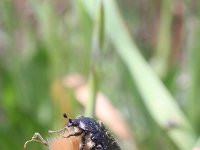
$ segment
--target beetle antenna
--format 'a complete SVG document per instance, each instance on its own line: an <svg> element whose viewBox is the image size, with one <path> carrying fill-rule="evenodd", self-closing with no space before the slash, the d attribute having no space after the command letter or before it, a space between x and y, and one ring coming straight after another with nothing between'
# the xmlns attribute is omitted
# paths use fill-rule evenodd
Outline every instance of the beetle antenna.
<svg viewBox="0 0 200 150"><path fill-rule="evenodd" d="M68 117L66 113L65 114L64 112L63 117L68 119L69 121L70 122L71 122L71 118Z"/></svg>
<svg viewBox="0 0 200 150"><path fill-rule="evenodd" d="M65 114L64 112L63 117L69 119L66 113Z"/></svg>

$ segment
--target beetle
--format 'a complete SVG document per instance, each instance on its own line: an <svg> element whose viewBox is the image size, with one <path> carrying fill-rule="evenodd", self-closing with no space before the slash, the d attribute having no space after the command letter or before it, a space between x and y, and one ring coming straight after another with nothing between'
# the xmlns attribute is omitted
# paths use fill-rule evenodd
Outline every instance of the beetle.
<svg viewBox="0 0 200 150"><path fill-rule="evenodd" d="M65 114L63 114L64 118L67 118L69 121L66 125L67 128L73 128L73 132L68 135L67 138L71 137L72 136L81 136L80 150L84 150L86 146L90 150L121 150L121 149L117 142L110 133L105 127L102 122L96 120L92 118L81 116L74 119L68 118L69 117Z"/></svg>

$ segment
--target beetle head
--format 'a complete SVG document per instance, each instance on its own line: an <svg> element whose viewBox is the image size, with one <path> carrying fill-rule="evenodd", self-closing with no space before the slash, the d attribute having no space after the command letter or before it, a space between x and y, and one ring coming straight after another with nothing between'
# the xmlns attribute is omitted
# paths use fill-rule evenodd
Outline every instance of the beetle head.
<svg viewBox="0 0 200 150"><path fill-rule="evenodd" d="M79 126L79 120L77 119L72 119L67 116L66 114L67 113L63 114L63 117L68 119L70 121L67 123L67 127L74 127Z"/></svg>

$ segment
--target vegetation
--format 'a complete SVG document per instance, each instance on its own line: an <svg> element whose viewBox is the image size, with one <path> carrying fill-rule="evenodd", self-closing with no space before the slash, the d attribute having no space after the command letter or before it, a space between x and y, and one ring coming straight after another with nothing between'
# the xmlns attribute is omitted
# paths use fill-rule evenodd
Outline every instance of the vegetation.
<svg viewBox="0 0 200 150"><path fill-rule="evenodd" d="M74 117L80 115L94 116L97 93L101 91L121 114L131 130L132 141L127 141L119 136L118 139L122 149L130 149L147 150L151 149L172 150L188 150L200 146L200 108L199 92L200 88L200 45L199 41L200 35L199 5L198 1L164 0L135 0L131 1L97 0L93 1L87 0L0 0L0 149L6 150L15 149L23 149L23 145L36 131L48 138L47 129L57 129L63 127L65 121L62 117L62 113L66 112L69 116ZM81 75L89 84L89 94L88 103L84 106L80 105L74 89L65 86L66 77L75 73ZM39 144L33 144L26 149L44 149Z"/></svg>

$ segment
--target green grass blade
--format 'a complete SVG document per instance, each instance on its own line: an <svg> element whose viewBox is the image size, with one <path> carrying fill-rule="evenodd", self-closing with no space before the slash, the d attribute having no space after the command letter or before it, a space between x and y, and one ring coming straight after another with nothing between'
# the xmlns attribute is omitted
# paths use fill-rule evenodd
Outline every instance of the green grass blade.
<svg viewBox="0 0 200 150"><path fill-rule="evenodd" d="M117 51L127 66L131 74L133 79L136 83L145 104L151 115L158 124L165 130L171 122L175 123L179 128L168 129L168 134L177 146L178 147L183 150L191 149L191 148L195 141L195 136L192 128L187 119L182 112L177 104L174 99L166 88L161 81L152 70L139 52L138 48L135 45L126 29L117 7L113 0L104 1L105 13L105 31L115 46ZM93 17L96 7L94 6L98 6L99 1L83 0L84 3L90 15Z"/></svg>
<svg viewBox="0 0 200 150"><path fill-rule="evenodd" d="M97 74L97 70L99 66L99 60L103 46L104 38L104 8L102 3L101 3L98 8L97 11L97 16L95 17L94 26L93 37L92 41L91 54L91 67L90 65L91 72L89 76L89 98L86 106L86 110L85 115L90 117L94 117L95 111L96 97L98 90Z"/></svg>
<svg viewBox="0 0 200 150"><path fill-rule="evenodd" d="M89 76L89 83L88 81L89 85L89 97L87 103L85 112L85 116L92 117L94 117L95 111L96 96L97 94L97 84L96 75L94 71L92 71Z"/></svg>
<svg viewBox="0 0 200 150"><path fill-rule="evenodd" d="M152 61L152 64L156 73L160 75L160 77L161 77L165 76L168 69L168 63L171 51L171 32L172 16L172 11L173 1L169 0L167 1L165 0L160 3L162 3L161 8L161 18L159 29L157 44L156 53Z"/></svg>

